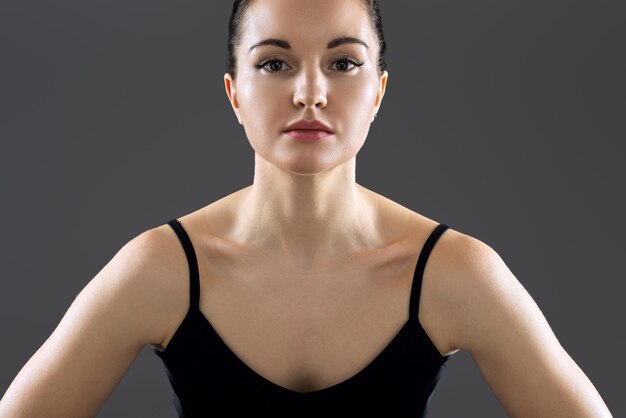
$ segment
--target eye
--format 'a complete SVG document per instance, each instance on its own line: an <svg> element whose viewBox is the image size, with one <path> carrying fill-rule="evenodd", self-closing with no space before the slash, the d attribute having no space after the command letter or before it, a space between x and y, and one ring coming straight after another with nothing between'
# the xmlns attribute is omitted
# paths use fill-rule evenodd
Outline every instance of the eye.
<svg viewBox="0 0 626 418"><path fill-rule="evenodd" d="M339 63L346 63L351 64L355 67L359 67L364 64L362 62L352 58L348 57L342 57L334 62L334 64ZM342 72L348 72L352 69L344 71L339 71Z"/></svg>
<svg viewBox="0 0 626 418"><path fill-rule="evenodd" d="M270 73L280 72L280 66L276 70L276 65L270 69L266 68L269 64L278 63L282 65L286 63L283 60L275 58L271 58L264 61L259 64L255 65L256 68L265 70ZM342 57L336 60L333 64L342 63L347 63L353 65L353 68L351 68L340 70L340 72L347 72L351 71L355 67L359 67L363 65L363 62L349 57ZM341 68L346 68L342 66Z"/></svg>
<svg viewBox="0 0 626 418"><path fill-rule="evenodd" d="M262 69L266 70L271 73L274 73L280 71L275 69L268 70L266 67L269 64L275 63L279 63L283 64L284 62L285 61L279 59L273 58L274 59L269 59L264 61L261 63L254 66L258 69Z"/></svg>

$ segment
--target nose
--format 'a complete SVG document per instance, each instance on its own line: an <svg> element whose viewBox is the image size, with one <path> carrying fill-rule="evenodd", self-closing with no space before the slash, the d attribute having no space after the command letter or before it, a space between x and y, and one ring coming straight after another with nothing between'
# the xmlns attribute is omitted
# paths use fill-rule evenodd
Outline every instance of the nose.
<svg viewBox="0 0 626 418"><path fill-rule="evenodd" d="M303 105L307 108L319 107L322 108L326 107L327 101L326 93L324 87L319 83L319 78L314 75L310 77L304 77L304 81L299 86L294 94L293 101L296 107Z"/></svg>

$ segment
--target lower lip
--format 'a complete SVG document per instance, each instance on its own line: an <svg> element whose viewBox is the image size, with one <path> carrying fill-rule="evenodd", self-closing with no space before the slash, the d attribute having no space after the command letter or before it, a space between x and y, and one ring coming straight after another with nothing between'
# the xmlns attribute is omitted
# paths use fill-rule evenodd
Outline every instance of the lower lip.
<svg viewBox="0 0 626 418"><path fill-rule="evenodd" d="M293 138L297 140L311 141L315 141L323 139L332 135L334 135L330 133L325 131L319 130L292 130L284 132Z"/></svg>

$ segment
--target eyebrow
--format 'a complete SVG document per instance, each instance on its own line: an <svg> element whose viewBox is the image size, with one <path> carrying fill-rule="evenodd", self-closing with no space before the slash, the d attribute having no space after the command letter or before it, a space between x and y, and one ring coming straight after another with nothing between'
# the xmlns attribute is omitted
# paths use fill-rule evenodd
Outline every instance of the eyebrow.
<svg viewBox="0 0 626 418"><path fill-rule="evenodd" d="M360 39L353 37L346 36L342 37L336 38L330 41L327 46L327 49L331 49L339 46L343 44L348 44L355 43L360 44L369 49L367 43ZM248 52L252 52L255 48L266 45L274 45L286 49L291 49L289 42L281 39L269 38L253 44L250 48Z"/></svg>

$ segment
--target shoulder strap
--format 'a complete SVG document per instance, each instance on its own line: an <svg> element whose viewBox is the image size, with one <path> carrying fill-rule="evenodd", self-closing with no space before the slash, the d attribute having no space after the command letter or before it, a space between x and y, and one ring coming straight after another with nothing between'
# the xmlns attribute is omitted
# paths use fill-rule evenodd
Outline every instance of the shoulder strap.
<svg viewBox="0 0 626 418"><path fill-rule="evenodd" d="M410 318L417 320L419 311L419 304L421 291L421 287L424 269L428 258L432 249L439 238L449 227L441 222L431 233L423 246L418 259L411 287L410 303L409 310Z"/></svg>
<svg viewBox="0 0 626 418"><path fill-rule="evenodd" d="M197 259L191 240L178 219L174 218L167 223L171 226L176 233L184 249L188 261L190 276L190 306L195 309L198 309L199 301L199 277Z"/></svg>

